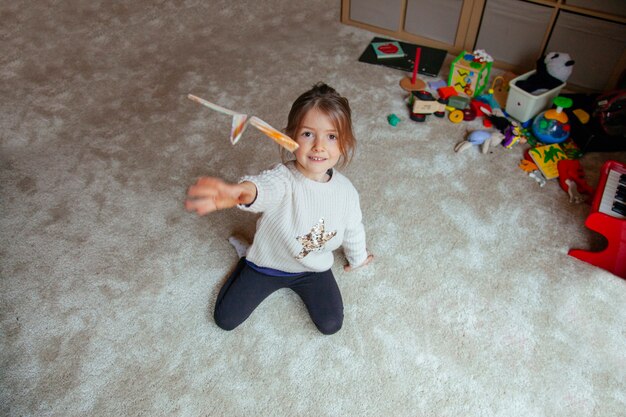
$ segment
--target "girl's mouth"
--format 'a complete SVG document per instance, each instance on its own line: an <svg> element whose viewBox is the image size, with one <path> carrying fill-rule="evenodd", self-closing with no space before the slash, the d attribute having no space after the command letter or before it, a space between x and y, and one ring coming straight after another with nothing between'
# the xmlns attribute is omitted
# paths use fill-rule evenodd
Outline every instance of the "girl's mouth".
<svg viewBox="0 0 626 417"><path fill-rule="evenodd" d="M309 156L309 159L313 161L318 162L325 161L326 159L326 158L311 156Z"/></svg>

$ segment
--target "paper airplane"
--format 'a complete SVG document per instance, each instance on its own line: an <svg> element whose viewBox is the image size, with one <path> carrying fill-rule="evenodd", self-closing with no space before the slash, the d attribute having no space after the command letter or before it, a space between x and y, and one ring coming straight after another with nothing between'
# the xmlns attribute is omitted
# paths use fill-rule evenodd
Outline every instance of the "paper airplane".
<svg viewBox="0 0 626 417"><path fill-rule="evenodd" d="M255 116L249 117L245 114L239 113L228 109L191 94L187 94L189 99L218 112L229 115L233 117L230 135L230 140L233 145L239 141L248 124L250 124L279 144L291 152L294 152L299 146L293 139L279 131L264 121Z"/></svg>

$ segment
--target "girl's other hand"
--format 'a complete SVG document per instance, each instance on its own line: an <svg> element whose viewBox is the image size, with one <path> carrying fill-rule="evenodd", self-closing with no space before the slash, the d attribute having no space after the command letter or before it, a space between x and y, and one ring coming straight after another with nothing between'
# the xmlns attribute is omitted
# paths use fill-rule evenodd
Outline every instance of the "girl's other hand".
<svg viewBox="0 0 626 417"><path fill-rule="evenodd" d="M200 215L204 215L211 212L219 210L233 207L239 204L251 204L254 200L256 196L256 186L250 182L246 182L239 184L233 184L227 183L218 178L210 177L200 177L194 185L190 186L187 192L188 199L185 202L185 206L188 211L195 211Z"/></svg>
<svg viewBox="0 0 626 417"><path fill-rule="evenodd" d="M346 272L350 272L355 270L356 269L363 267L367 265L373 260L374 256L374 255L370 253L364 262L360 265L356 267L352 267L351 265L344 265L344 271Z"/></svg>

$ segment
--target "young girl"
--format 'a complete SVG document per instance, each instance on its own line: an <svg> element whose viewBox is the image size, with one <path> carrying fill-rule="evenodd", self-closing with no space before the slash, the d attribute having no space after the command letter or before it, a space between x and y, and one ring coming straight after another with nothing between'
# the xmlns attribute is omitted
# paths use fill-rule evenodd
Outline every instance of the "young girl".
<svg viewBox="0 0 626 417"><path fill-rule="evenodd" d="M342 246L349 264L344 267L345 272L366 265L373 259L373 255L367 253L358 193L349 180L333 168L337 165L342 166L348 163L353 155L356 143L352 130L351 111L347 100L330 87L320 83L301 95L292 105L285 133L299 144L294 160L282 163L256 176L244 176L238 184L229 184L217 178L202 177L189 188L186 209L203 215L213 211L237 206L241 209L262 214L258 221L254 241L238 264L235 271L224 284L217 298L214 316L217 325L226 330L232 330L248 318L257 306L272 293L281 288L290 288L300 296L317 328L324 334L334 334L341 328L343 320L343 304L340 292L331 269L334 260L332 252Z"/></svg>

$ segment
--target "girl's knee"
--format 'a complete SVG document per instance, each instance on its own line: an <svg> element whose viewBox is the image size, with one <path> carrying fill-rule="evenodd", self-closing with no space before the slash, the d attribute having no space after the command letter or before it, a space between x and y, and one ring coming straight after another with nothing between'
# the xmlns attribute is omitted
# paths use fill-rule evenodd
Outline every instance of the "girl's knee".
<svg viewBox="0 0 626 417"><path fill-rule="evenodd" d="M322 323L316 323L317 328L322 334L327 335L331 335L337 333L342 327L343 319L330 319L325 321Z"/></svg>
<svg viewBox="0 0 626 417"><path fill-rule="evenodd" d="M217 326L224 330L229 331L234 330L241 323L238 321L233 319L233 317L231 316L220 314L215 310L214 316L214 320Z"/></svg>

